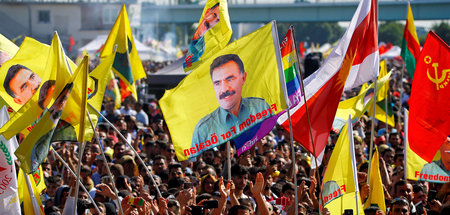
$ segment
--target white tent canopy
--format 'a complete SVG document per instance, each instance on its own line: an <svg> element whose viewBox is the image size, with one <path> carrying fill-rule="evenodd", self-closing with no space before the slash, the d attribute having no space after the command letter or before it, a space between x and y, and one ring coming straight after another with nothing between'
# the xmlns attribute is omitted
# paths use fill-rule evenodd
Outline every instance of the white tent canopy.
<svg viewBox="0 0 450 215"><path fill-rule="evenodd" d="M163 50L156 50L143 44L139 41L134 38L134 42L140 58L142 60L164 61L171 60L175 58ZM105 42L108 36L109 35L97 35L92 41L88 43L84 46L78 49L78 52L81 53L85 50L91 55L95 54L96 51L100 49L100 48Z"/></svg>

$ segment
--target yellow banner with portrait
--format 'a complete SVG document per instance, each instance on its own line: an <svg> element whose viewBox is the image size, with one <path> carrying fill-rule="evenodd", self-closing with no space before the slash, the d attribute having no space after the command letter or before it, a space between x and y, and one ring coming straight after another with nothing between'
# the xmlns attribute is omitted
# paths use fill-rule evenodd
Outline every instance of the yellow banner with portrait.
<svg viewBox="0 0 450 215"><path fill-rule="evenodd" d="M204 60L216 53L227 45L232 35L232 30L228 12L228 4L226 0L208 0L206 3L197 27L188 49L183 65L185 72L187 72L196 69L201 64L203 64Z"/></svg>
<svg viewBox="0 0 450 215"><path fill-rule="evenodd" d="M64 55L61 43L57 34L55 33L50 47L30 38L26 38L14 58L6 62L0 69L0 80L4 80L0 87L0 95L16 112L6 124L0 129L0 133L7 139L8 139L20 132L26 136L33 128L46 108L54 102L53 94L58 94L62 89L76 67L74 63Z"/></svg>
<svg viewBox="0 0 450 215"><path fill-rule="evenodd" d="M279 113L286 108L280 78L279 66L277 62L281 62L278 38L276 34L276 24L272 22L262 27L256 31L232 43L209 58L190 74L176 87L166 92L160 102L161 107L170 132L177 156L180 161L197 156L204 151L216 147L225 142L233 139L256 125L260 125L264 121Z"/></svg>

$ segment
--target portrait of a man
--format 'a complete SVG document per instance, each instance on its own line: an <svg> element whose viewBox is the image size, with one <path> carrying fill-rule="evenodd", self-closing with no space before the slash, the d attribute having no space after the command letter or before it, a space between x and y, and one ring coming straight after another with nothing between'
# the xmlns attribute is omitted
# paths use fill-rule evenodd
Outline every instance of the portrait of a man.
<svg viewBox="0 0 450 215"><path fill-rule="evenodd" d="M221 139L220 135L230 131L231 127L235 126L236 132L239 132L239 126L253 115L260 113L270 108L267 102L263 98L250 97L242 98L242 90L246 80L247 74L244 69L244 64L237 54L228 54L217 57L210 66L210 73L216 98L220 106L212 112L201 119L197 124L194 131L191 145L199 144L211 138L210 135L214 133ZM268 112L268 114L263 117L259 117L254 123L255 124L273 115L273 112Z"/></svg>
<svg viewBox="0 0 450 215"><path fill-rule="evenodd" d="M219 14L219 2L206 11L203 19L199 24L190 44L188 51L187 57L184 63L183 63L185 67L190 65L193 61L194 62L198 61L203 54L205 50L205 45L204 36L207 31L213 27L220 21Z"/></svg>
<svg viewBox="0 0 450 215"><path fill-rule="evenodd" d="M50 119L52 120L55 125L59 119L66 104L73 86L73 83L69 83L71 84L66 85L51 107L50 107L49 111L51 115Z"/></svg>
<svg viewBox="0 0 450 215"><path fill-rule="evenodd" d="M440 176L444 177L449 176L450 176L450 136L447 137L447 138L441 146L440 148L440 152L441 158L430 163L424 165L420 173L422 177L420 178L425 180L426 181L430 181L440 183L445 183L445 181L440 180ZM438 175L437 177L429 177L431 176L435 176ZM428 176L425 178L424 174Z"/></svg>
<svg viewBox="0 0 450 215"><path fill-rule="evenodd" d="M17 64L10 67L7 72L3 85L7 93L12 97L14 102L20 105L25 104L33 95L38 89L42 81L40 77L25 66Z"/></svg>
<svg viewBox="0 0 450 215"><path fill-rule="evenodd" d="M39 94L38 104L40 108L44 110L48 105L50 102L54 92L55 88L56 81L54 80L49 80L43 83L41 88Z"/></svg>
<svg viewBox="0 0 450 215"><path fill-rule="evenodd" d="M207 31L218 23L220 19L219 18L219 3L217 3L206 11L204 17L201 22L200 22L196 31L194 34L193 40L197 40L204 35Z"/></svg>
<svg viewBox="0 0 450 215"><path fill-rule="evenodd" d="M31 169L32 171L39 167L39 166L44 160L48 153L52 137L56 128L55 127L59 120L62 112L66 103L68 99L74 83L69 83L71 84L66 85L49 110L50 118L54 126L50 131L40 137L33 147L30 159L31 159Z"/></svg>

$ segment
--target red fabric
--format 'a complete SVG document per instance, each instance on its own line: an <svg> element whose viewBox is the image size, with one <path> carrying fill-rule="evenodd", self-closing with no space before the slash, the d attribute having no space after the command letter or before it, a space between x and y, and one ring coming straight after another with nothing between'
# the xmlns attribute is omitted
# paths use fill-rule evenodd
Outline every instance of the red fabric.
<svg viewBox="0 0 450 215"><path fill-rule="evenodd" d="M408 135L410 148L426 161L431 162L434 156L448 135L450 135L450 47L444 42L431 30L428 35L417 63L414 75L409 104L410 106Z"/></svg>
<svg viewBox="0 0 450 215"><path fill-rule="evenodd" d="M131 90L130 92L127 86L123 80L121 79L120 78L119 83L121 98L121 102L123 102L125 98L126 98L132 94Z"/></svg>
<svg viewBox="0 0 450 215"><path fill-rule="evenodd" d="M73 37L74 36L70 36L70 41L68 49L69 52L71 52L74 45L75 45L75 41Z"/></svg>
<svg viewBox="0 0 450 215"><path fill-rule="evenodd" d="M300 42L299 47L299 51L302 58L306 57L304 55L304 54L306 50L303 45L303 42Z"/></svg>
<svg viewBox="0 0 450 215"><path fill-rule="evenodd" d="M325 148L332 125L344 88L345 83L352 65L360 63L369 55L378 50L378 46L376 42L377 28L377 0L372 0L370 10L363 20L356 27L351 38L345 57L338 71L328 80L324 80L325 84L310 98L307 101L309 115L311 122L312 135L314 139L314 151L309 131L309 124L304 105L292 114L291 119L294 132L293 133L294 139L300 143L304 148L317 157ZM287 120L281 124L283 128L289 131L289 121Z"/></svg>
<svg viewBox="0 0 450 215"><path fill-rule="evenodd" d="M408 19L407 19L403 36L406 41L408 50L410 51L416 60L417 60L420 54L420 44L418 44L411 32L408 29L408 25L412 24L410 23L409 23Z"/></svg>

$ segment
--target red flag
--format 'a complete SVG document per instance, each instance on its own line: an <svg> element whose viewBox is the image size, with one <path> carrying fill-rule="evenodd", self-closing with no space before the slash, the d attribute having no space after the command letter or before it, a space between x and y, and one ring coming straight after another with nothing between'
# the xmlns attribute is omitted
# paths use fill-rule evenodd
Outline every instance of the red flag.
<svg viewBox="0 0 450 215"><path fill-rule="evenodd" d="M299 48L299 52L302 58L306 57L304 55L304 54L306 50L303 45L303 43L304 42L300 41Z"/></svg>
<svg viewBox="0 0 450 215"><path fill-rule="evenodd" d="M74 36L70 36L70 40L69 44L68 51L71 52L73 47L75 44L76 43L73 37Z"/></svg>
<svg viewBox="0 0 450 215"><path fill-rule="evenodd" d="M313 149L312 141L309 134L309 128L303 99L299 104L292 108L292 119L294 139L299 142L310 152L317 157L325 148L338 105L343 92L344 86L350 71L356 68L360 69L374 67L376 66L376 71L369 70L364 72L378 73L378 61L371 61L374 65L359 66L367 63L366 59L371 58L376 54L378 57L377 36L377 0L363 0L360 3L344 36L330 54L326 61L319 70L314 73L305 80L305 91L311 123L312 130L315 146L315 152ZM286 113L279 118L278 123L288 130L289 126Z"/></svg>
<svg viewBox="0 0 450 215"><path fill-rule="evenodd" d="M410 107L409 122L409 133L408 135L410 148L417 154L425 160L431 162L438 149L450 134L450 61L450 47L432 31L430 31L424 45L417 62L415 70L409 103Z"/></svg>
<svg viewBox="0 0 450 215"><path fill-rule="evenodd" d="M121 96L121 101L122 103L125 99L126 98L132 94L132 93L128 88L125 83L121 78L119 81L120 92Z"/></svg>

